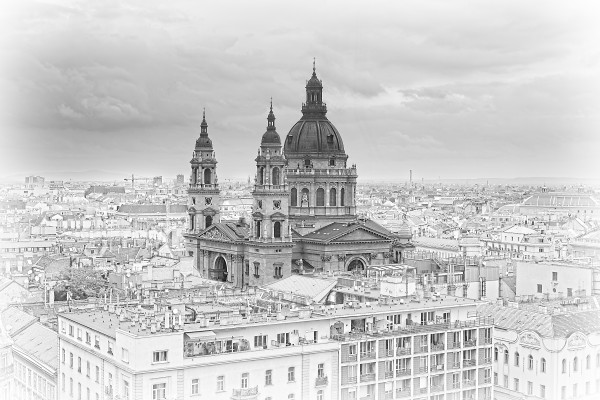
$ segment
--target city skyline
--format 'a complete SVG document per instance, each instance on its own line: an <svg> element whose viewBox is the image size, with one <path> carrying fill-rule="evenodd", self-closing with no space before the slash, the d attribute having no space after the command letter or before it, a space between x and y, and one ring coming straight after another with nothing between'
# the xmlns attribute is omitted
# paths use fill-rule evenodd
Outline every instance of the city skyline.
<svg viewBox="0 0 600 400"><path fill-rule="evenodd" d="M300 6L270 4L266 13L253 4L235 3L239 13L231 13L228 6L197 7L193 2L153 3L119 3L88 6L78 2L60 3L23 3L7 7L3 82L4 122L0 180L8 180L32 174L54 176L64 172L101 171L122 175L171 176L186 172L194 143L199 134L202 109L206 108L209 134L213 141L222 178L243 178L254 173L253 159L266 125L269 101L272 96L277 129L283 137L299 118L305 82L309 79L314 56L319 77L323 82L329 118L336 126L361 180L407 180L410 168L418 180L529 177L571 177L586 180L597 178L598 122L598 65L600 55L593 45L595 28L589 4L565 9L555 2L507 3L461 7L459 3L407 3L371 9L351 4L341 9L338 3L304 3Z"/></svg>

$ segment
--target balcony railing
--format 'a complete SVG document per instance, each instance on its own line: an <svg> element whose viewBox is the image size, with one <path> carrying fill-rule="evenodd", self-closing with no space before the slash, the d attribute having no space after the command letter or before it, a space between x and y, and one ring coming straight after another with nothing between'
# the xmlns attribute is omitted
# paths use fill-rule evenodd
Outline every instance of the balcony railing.
<svg viewBox="0 0 600 400"><path fill-rule="evenodd" d="M431 388L431 392L437 392L445 390L443 385L432 385Z"/></svg>
<svg viewBox="0 0 600 400"><path fill-rule="evenodd" d="M241 389L233 389L232 397L230 397L234 400L243 399L248 399L254 396L254 397L258 395L258 386L254 386L256 387Z"/></svg>
<svg viewBox="0 0 600 400"><path fill-rule="evenodd" d="M342 380L342 384L344 385L349 384L356 384L357 382L357 377L355 376L350 376Z"/></svg>
<svg viewBox="0 0 600 400"><path fill-rule="evenodd" d="M460 362L453 362L453 363L449 365L449 369L460 369L461 367L461 366Z"/></svg>
<svg viewBox="0 0 600 400"><path fill-rule="evenodd" d="M320 387L328 385L328 377L326 376L319 376L321 377L317 377L315 381L315 387Z"/></svg>
<svg viewBox="0 0 600 400"><path fill-rule="evenodd" d="M483 359L483 364L491 364L492 360L491 356Z"/></svg>
<svg viewBox="0 0 600 400"><path fill-rule="evenodd" d="M362 353L360 354L361 360L374 359L376 357L376 353L374 352L365 352L367 353Z"/></svg>
<svg viewBox="0 0 600 400"><path fill-rule="evenodd" d="M366 374L362 374L360 377L360 382L367 382L375 380L375 374L373 373L370 373Z"/></svg>
<svg viewBox="0 0 600 400"><path fill-rule="evenodd" d="M396 354L399 356L408 355L412 354L411 353L411 349L409 348L397 348Z"/></svg>
<svg viewBox="0 0 600 400"><path fill-rule="evenodd" d="M444 369L444 364L436 364L438 365L433 365L430 367L430 371L432 372L439 371L443 371Z"/></svg>
<svg viewBox="0 0 600 400"><path fill-rule="evenodd" d="M448 347L451 349L459 349L461 346L460 342L452 342L454 343L450 343Z"/></svg>
<svg viewBox="0 0 600 400"><path fill-rule="evenodd" d="M409 397L411 396L411 392L409 388L405 389L400 389L396 390L396 398L402 398Z"/></svg>
<svg viewBox="0 0 600 400"><path fill-rule="evenodd" d="M464 367L468 367L476 365L476 360L474 359L465 359L467 360L463 360Z"/></svg>
<svg viewBox="0 0 600 400"><path fill-rule="evenodd" d="M415 369L416 373L424 373L428 372L428 367L426 366L421 366Z"/></svg>
<svg viewBox="0 0 600 400"><path fill-rule="evenodd" d="M349 354L342 358L342 362L356 362L357 360L357 355L355 354Z"/></svg>
<svg viewBox="0 0 600 400"><path fill-rule="evenodd" d="M415 348L415 354L424 353L428 352L428 346L422 346Z"/></svg>
<svg viewBox="0 0 600 400"><path fill-rule="evenodd" d="M434 344L432 345L431 346L431 351L440 351L444 350L444 345L442 344Z"/></svg>
<svg viewBox="0 0 600 400"><path fill-rule="evenodd" d="M483 341L485 345L491 345L492 343L492 338L486 337Z"/></svg>
<svg viewBox="0 0 600 400"><path fill-rule="evenodd" d="M463 380L463 386L466 387L470 387L475 386L475 380L473 379L467 379Z"/></svg>
<svg viewBox="0 0 600 400"><path fill-rule="evenodd" d="M396 377L407 376L411 375L411 369L400 369L396 370Z"/></svg>
<svg viewBox="0 0 600 400"><path fill-rule="evenodd" d="M384 374L384 378L387 379L394 378L394 371L385 371Z"/></svg>
<svg viewBox="0 0 600 400"><path fill-rule="evenodd" d="M451 388L454 389L460 389L460 382L452 382L451 384Z"/></svg>
<svg viewBox="0 0 600 400"><path fill-rule="evenodd" d="M464 345L464 347L472 347L476 346L476 339L471 339L469 340L465 340Z"/></svg>
<svg viewBox="0 0 600 400"><path fill-rule="evenodd" d="M483 384L490 384L491 382L491 377L487 377L483 379Z"/></svg>
<svg viewBox="0 0 600 400"><path fill-rule="evenodd" d="M390 349L388 349L383 353L382 357L393 357L394 355L394 350Z"/></svg>
<svg viewBox="0 0 600 400"><path fill-rule="evenodd" d="M428 388L426 387L422 388L420 388L419 391L419 393L424 394L428 392Z"/></svg>

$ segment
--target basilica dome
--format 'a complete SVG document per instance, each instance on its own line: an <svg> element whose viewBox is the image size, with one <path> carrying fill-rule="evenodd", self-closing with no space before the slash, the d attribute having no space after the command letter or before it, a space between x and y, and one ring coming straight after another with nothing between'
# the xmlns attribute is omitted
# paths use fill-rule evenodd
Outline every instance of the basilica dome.
<svg viewBox="0 0 600 400"><path fill-rule="evenodd" d="M205 118L205 114L203 111L203 119L201 125L201 132L199 137L196 141L196 149L201 150L213 150L212 141L208 136L207 129L208 126Z"/></svg>
<svg viewBox="0 0 600 400"><path fill-rule="evenodd" d="M287 158L301 158L307 154L312 158L328 158L332 156L339 157L347 157L345 153L342 138L335 126L328 120L326 115L327 111L326 105L322 100L322 92L323 88L322 83L317 77L315 69L313 66L313 73L306 85L306 101L302 106L302 117L291 129L286 137L284 145L284 152Z"/></svg>
<svg viewBox="0 0 600 400"><path fill-rule="evenodd" d="M268 115L268 124L266 132L263 135L261 141L261 146L281 146L281 140L279 135L276 130L275 125L275 117L273 111L272 102L271 104L270 111Z"/></svg>

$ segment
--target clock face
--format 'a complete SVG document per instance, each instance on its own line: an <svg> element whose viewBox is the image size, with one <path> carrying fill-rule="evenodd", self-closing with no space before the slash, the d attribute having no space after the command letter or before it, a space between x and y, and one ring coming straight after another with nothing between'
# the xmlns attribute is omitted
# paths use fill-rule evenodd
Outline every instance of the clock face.
<svg viewBox="0 0 600 400"><path fill-rule="evenodd" d="M273 209L278 210L282 209L281 208L281 200L274 200L273 203Z"/></svg>
<svg viewBox="0 0 600 400"><path fill-rule="evenodd" d="M205 200L205 205L211 205L212 203L212 198L210 197L206 197Z"/></svg>

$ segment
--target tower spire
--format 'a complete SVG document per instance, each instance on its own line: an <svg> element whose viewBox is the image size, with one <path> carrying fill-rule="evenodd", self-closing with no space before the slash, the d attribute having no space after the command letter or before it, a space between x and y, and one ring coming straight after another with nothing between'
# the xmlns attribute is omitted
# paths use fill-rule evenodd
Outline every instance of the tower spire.
<svg viewBox="0 0 600 400"><path fill-rule="evenodd" d="M208 126L206 121L205 114L205 109L203 106L203 119L201 125L201 135L206 134L207 136L207 126Z"/></svg>
<svg viewBox="0 0 600 400"><path fill-rule="evenodd" d="M270 105L270 110L268 116L268 123L267 130L275 130L275 117L273 111L273 107L272 98L271 96Z"/></svg>
<svg viewBox="0 0 600 400"><path fill-rule="evenodd" d="M316 57L313 57L313 75L316 75Z"/></svg>

